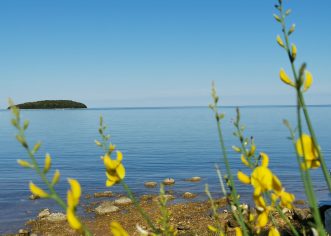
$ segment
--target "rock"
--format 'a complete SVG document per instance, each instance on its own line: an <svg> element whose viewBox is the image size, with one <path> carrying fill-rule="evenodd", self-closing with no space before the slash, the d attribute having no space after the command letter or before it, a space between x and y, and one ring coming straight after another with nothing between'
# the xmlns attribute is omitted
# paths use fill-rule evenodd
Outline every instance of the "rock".
<svg viewBox="0 0 331 236"><path fill-rule="evenodd" d="M166 178L165 180L164 178L163 184L166 185L173 185L175 182L176 181L172 178Z"/></svg>
<svg viewBox="0 0 331 236"><path fill-rule="evenodd" d="M102 192L94 193L94 198L108 197L112 197L113 195L114 194L110 191L106 191Z"/></svg>
<svg viewBox="0 0 331 236"><path fill-rule="evenodd" d="M200 182L201 181L201 177L197 176L191 178L189 178L184 181L195 182Z"/></svg>
<svg viewBox="0 0 331 236"><path fill-rule="evenodd" d="M40 198L39 196L32 194L29 196L30 201L31 200L36 200Z"/></svg>
<svg viewBox="0 0 331 236"><path fill-rule="evenodd" d="M97 207L95 209L95 213L98 215L104 215L109 214L120 210L119 209L118 207L113 205L113 202L109 201L107 201L102 203Z"/></svg>
<svg viewBox="0 0 331 236"><path fill-rule="evenodd" d="M150 182L145 182L144 185L145 187L150 188L155 188L157 186L157 182L148 181Z"/></svg>
<svg viewBox="0 0 331 236"><path fill-rule="evenodd" d="M145 201L152 200L153 199L153 195L142 195L140 198L141 201Z"/></svg>
<svg viewBox="0 0 331 236"><path fill-rule="evenodd" d="M20 229L18 233L18 236L30 236L30 232L29 231L24 229Z"/></svg>
<svg viewBox="0 0 331 236"><path fill-rule="evenodd" d="M312 219L311 211L308 209L304 209L296 208L292 211L294 212L294 217L292 218L297 219L300 221L306 221Z"/></svg>
<svg viewBox="0 0 331 236"><path fill-rule="evenodd" d="M85 197L85 199L90 199L92 197L91 194L86 194Z"/></svg>
<svg viewBox="0 0 331 236"><path fill-rule="evenodd" d="M174 196L169 194L162 195L164 196L164 197L167 201L175 199L175 197ZM161 197L162 196L158 196L154 199L157 201L159 201Z"/></svg>
<svg viewBox="0 0 331 236"><path fill-rule="evenodd" d="M49 216L50 216L51 213L49 209L45 208L47 209L44 209L40 212L39 213L37 217L40 219L45 218Z"/></svg>
<svg viewBox="0 0 331 236"><path fill-rule="evenodd" d="M189 192L185 192L183 195L183 198L188 199L194 198L198 195Z"/></svg>
<svg viewBox="0 0 331 236"><path fill-rule="evenodd" d="M56 213L52 213L48 216L44 218L42 218L50 222L59 222L66 221L66 215L62 213L58 212Z"/></svg>
<svg viewBox="0 0 331 236"><path fill-rule="evenodd" d="M120 206L125 206L129 205L133 203L131 199L127 197L120 197L120 198L115 200L114 204Z"/></svg>
<svg viewBox="0 0 331 236"><path fill-rule="evenodd" d="M300 200L296 200L292 203L295 205L304 205L307 203L303 200L302 200L298 199Z"/></svg>

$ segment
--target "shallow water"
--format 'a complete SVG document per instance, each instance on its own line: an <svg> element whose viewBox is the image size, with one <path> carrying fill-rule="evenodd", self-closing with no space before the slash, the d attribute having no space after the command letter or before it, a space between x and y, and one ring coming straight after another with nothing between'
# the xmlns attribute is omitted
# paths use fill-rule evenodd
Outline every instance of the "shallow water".
<svg viewBox="0 0 331 236"><path fill-rule="evenodd" d="M57 187L58 191L64 196L68 186L66 182L67 177L77 178L81 183L84 194L107 190L104 184L105 180L103 164L99 158L102 153L94 143L98 136L99 115L103 115L105 122L109 126L112 137L112 141L124 154L124 162L127 172L126 181L136 194L151 193L156 193L158 189L144 189L143 181L160 181L167 177L172 177L176 179L176 184L172 187L179 195L186 191L198 193L201 199L205 199L204 184L208 183L214 195L219 195L219 185L217 176L213 164L218 163L224 172L221 159L216 127L212 112L207 108L196 107L194 108L165 108L63 110L22 110L22 116L30 121L30 126L27 133L28 140L32 144L40 139L43 144L38 157L41 164L44 152L49 152L53 158L52 170L61 169L61 182ZM53 209L58 209L50 200L29 201L28 182L31 180L42 186L33 171L21 168L16 163L16 159L28 159L26 155L14 137L16 130L10 126L11 115L9 111L1 110L0 116L0 234L12 232L24 226L24 222L36 216L37 212L47 206ZM241 111L243 124L247 126L246 137L253 135L259 151L263 151L269 154L271 169L277 174L287 189L296 194L297 198L303 198L303 190L301 185L291 142L286 139L289 131L281 124L284 117L294 124L295 118L295 107L242 107ZM329 140L331 127L328 123L331 119L331 107L309 107L315 128L329 167L331 166L331 145ZM238 155L231 150L231 145L239 143L232 134L234 129L231 121L235 116L235 108L222 108L227 115L223 122L225 141L229 152L231 165L234 170L245 169L241 163ZM321 170L313 171L314 183L317 195L321 200L326 198L326 190ZM238 185L239 193L245 201L249 201L250 186ZM189 183L182 180L193 176L201 176L204 180L199 183ZM124 192L120 186L115 186L111 191L118 192Z"/></svg>

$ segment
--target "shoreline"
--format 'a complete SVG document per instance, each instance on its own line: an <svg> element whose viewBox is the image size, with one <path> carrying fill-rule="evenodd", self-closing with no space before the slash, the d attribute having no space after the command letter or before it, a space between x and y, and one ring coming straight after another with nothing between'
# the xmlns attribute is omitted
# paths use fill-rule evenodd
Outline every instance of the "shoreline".
<svg viewBox="0 0 331 236"><path fill-rule="evenodd" d="M148 230L146 223L132 202L125 195L119 194L115 194L110 191L98 192L91 195L85 195L86 204L80 204L84 211L84 217L80 218L95 235L110 235L110 230L109 226L112 221L118 221L127 231L131 235L139 235L137 226L145 230ZM178 231L178 235L211 235L207 227L209 225L215 225L209 200L205 201L194 201L195 196L187 197L181 196L185 202L174 202L176 193L167 191L166 196L168 200L167 208L170 213L170 224ZM32 220L26 221L26 227L20 231L20 234L6 234L6 236L11 236L15 235L24 236L57 235L68 236L80 235L70 228L63 213L59 212L53 212L48 209L44 209ZM145 194L138 199L141 206L148 214L156 225L160 216L158 201L158 195L154 194ZM220 217L221 223L227 231L227 235L234 235L234 229L237 225L232 215L228 211L227 198L214 199L221 212ZM298 226L305 224L310 214L309 210L304 200L298 200L294 203L296 208L293 211L287 210L286 215L295 222L293 223ZM285 223L278 219L284 233L287 235L288 230ZM299 223L298 218L301 218Z"/></svg>

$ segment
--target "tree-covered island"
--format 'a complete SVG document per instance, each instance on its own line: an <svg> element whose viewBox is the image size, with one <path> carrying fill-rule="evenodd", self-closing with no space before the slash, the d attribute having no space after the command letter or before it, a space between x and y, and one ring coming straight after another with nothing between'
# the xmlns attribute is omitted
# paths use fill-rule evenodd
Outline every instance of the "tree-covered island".
<svg viewBox="0 0 331 236"><path fill-rule="evenodd" d="M42 101L28 102L20 104L18 104L14 105L21 109L80 109L87 108L87 106L86 105L82 103L69 100L44 100ZM10 109L10 107L7 108Z"/></svg>

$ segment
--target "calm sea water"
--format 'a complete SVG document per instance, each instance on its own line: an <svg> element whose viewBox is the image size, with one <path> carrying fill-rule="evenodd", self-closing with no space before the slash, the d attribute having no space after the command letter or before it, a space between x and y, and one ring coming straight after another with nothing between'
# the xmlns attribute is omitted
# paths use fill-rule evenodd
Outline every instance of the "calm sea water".
<svg viewBox="0 0 331 236"><path fill-rule="evenodd" d="M207 108L163 108L147 109L98 109L76 110L22 110L22 116L30 121L30 126L27 133L28 140L32 144L37 141L41 140L43 144L38 157L41 164L44 152L49 152L53 158L53 169L61 169L61 182L57 187L58 191L64 196L68 187L66 177L78 178L85 194L107 190L104 184L105 180L103 164L99 158L102 153L95 145L94 141L98 136L98 128L99 116L103 115L111 133L113 142L124 154L124 164L127 170L126 180L136 194L156 192L158 190L146 190L143 185L143 181L160 181L167 177L172 177L176 179L176 184L173 188L179 195L186 191L197 192L202 200L204 196L204 184L208 183L216 197L219 187L218 180L213 166L216 162L223 168L221 159L215 122L211 111ZM16 163L16 159L27 159L27 155L14 138L16 130L10 126L11 112L1 110L0 116L0 234L12 232L24 226L24 222L35 217L38 212L46 206L58 211L58 209L50 200L29 201L28 182L31 180L42 186L33 171L21 168ZM259 151L263 151L269 154L271 169L276 172L288 190L296 194L298 198L303 198L303 190L301 185L291 142L287 139L288 131L282 124L282 119L287 117L293 124L295 120L295 109L291 107L245 107L241 109L243 123L247 126L246 136L254 136ZM331 127L329 123L331 119L331 107L309 107L312 119L329 167L331 167L331 144L330 139ZM239 143L232 134L234 129L231 121L235 116L235 108L224 108L226 117L223 123L225 142L229 149L231 166L235 170L244 169L237 154L232 151L230 146ZM313 174L316 191L320 199L326 198L326 191L321 171L317 170ZM249 201L249 186L238 185L238 189L243 199ZM200 183L189 183L182 180L193 176L201 176L204 180ZM118 192L123 192L120 186L115 186L111 191Z"/></svg>

